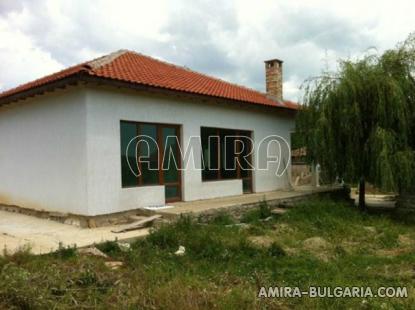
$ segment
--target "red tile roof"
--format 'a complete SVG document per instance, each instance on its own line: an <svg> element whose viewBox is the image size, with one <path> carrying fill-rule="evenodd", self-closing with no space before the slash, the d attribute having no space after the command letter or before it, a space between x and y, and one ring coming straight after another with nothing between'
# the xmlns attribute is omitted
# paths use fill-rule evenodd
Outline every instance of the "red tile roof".
<svg viewBox="0 0 415 310"><path fill-rule="evenodd" d="M279 101L272 99L265 94L258 91L234 84L193 71L184 67L177 66L157 59L134 52L122 50L103 57L71 67L61 71L6 91L0 94L1 99L54 82L82 73L91 76L141 85L182 92L227 99L239 101L254 104L285 108L294 110L298 109L298 104L287 101Z"/></svg>
<svg viewBox="0 0 415 310"><path fill-rule="evenodd" d="M80 72L89 70L83 64L79 64L55 73L38 79L5 91L0 94L0 99L20 93L41 86L45 85L49 83L57 81L73 75Z"/></svg>

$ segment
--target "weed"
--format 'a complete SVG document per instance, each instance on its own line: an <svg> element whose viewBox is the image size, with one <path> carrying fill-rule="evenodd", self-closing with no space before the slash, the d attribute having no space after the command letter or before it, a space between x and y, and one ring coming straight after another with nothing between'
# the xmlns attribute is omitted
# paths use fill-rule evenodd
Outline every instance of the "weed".
<svg viewBox="0 0 415 310"><path fill-rule="evenodd" d="M5 254L5 258L6 256L10 262L11 261L17 264L18 265L22 265L32 260L33 259L33 255L31 252L31 247L29 246L25 246L23 247L22 247L12 254L8 254L6 250Z"/></svg>
<svg viewBox="0 0 415 310"><path fill-rule="evenodd" d="M274 242L273 242L269 248L268 251L269 255L273 257L279 257L286 256L286 252L284 250L278 243Z"/></svg>
<svg viewBox="0 0 415 310"><path fill-rule="evenodd" d="M77 249L76 245L74 246L69 246L65 247L62 243L59 243L58 251L57 249L52 255L61 259L68 259L76 256L77 254Z"/></svg>
<svg viewBox="0 0 415 310"><path fill-rule="evenodd" d="M268 204L265 199L261 201L259 207L259 217L260 219L264 219L270 217L271 215L271 209L269 205Z"/></svg>
<svg viewBox="0 0 415 310"><path fill-rule="evenodd" d="M97 248L101 251L110 256L115 256L121 253L121 251L118 245L117 241L106 241L106 242L96 245Z"/></svg>
<svg viewBox="0 0 415 310"><path fill-rule="evenodd" d="M98 281L98 279L95 272L93 270L87 269L86 270L82 272L76 282L78 286L83 287L91 286L97 283Z"/></svg>
<svg viewBox="0 0 415 310"><path fill-rule="evenodd" d="M252 235L260 236L261 235L265 235L268 230L262 225L251 225L248 229L248 233Z"/></svg>
<svg viewBox="0 0 415 310"><path fill-rule="evenodd" d="M265 200L262 200L257 208L254 209L249 211L242 215L241 222L246 223L252 223L257 222L262 219L266 219L272 215L270 206L269 206Z"/></svg>
<svg viewBox="0 0 415 310"><path fill-rule="evenodd" d="M230 225L235 223L235 222L229 214L224 211L218 213L211 221L212 224L221 225Z"/></svg>

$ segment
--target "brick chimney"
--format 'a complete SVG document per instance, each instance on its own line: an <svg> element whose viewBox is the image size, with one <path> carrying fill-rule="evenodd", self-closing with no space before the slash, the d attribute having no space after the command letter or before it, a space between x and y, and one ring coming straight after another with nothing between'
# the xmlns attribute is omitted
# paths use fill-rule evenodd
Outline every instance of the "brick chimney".
<svg viewBox="0 0 415 310"><path fill-rule="evenodd" d="M283 85L282 74L282 66L283 60L275 59L265 61L266 84L266 93L272 98L278 100L283 100L283 90L282 83Z"/></svg>

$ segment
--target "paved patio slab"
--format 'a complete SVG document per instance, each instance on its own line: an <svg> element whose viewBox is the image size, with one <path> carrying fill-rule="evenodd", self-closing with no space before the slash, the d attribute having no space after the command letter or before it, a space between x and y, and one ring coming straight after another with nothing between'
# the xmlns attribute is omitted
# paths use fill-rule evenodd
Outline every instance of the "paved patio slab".
<svg viewBox="0 0 415 310"><path fill-rule="evenodd" d="M57 250L60 243L64 246L73 246L82 247L97 243L116 240L120 241L124 241L145 236L149 233L149 229L142 229L121 233L112 233L116 226L111 226L95 228L81 228L71 225L64 224L50 220L38 218L22 214L0 211L0 255L3 255L3 250L6 249L8 253L12 253L19 249L26 246L30 246L33 254L45 254Z"/></svg>
<svg viewBox="0 0 415 310"><path fill-rule="evenodd" d="M217 209L224 209L236 207L253 205L263 200L274 204L279 202L283 203L284 201L305 198L308 196L320 193L327 193L341 190L342 186L323 186L319 187L305 186L301 186L291 190L283 190L258 193L247 194L235 196L193 201L172 203L173 208L165 209L156 212L167 217L174 217L183 214L198 214L216 210Z"/></svg>

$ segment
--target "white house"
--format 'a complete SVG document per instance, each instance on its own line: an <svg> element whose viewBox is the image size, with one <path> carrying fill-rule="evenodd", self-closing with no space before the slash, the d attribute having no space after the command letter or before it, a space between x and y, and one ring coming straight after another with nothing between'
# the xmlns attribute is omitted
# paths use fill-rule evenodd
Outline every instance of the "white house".
<svg viewBox="0 0 415 310"><path fill-rule="evenodd" d="M174 201L189 201L281 189L288 186L289 154L276 143L271 143L269 148L260 146L262 140L275 134L289 142L297 108L296 104L282 100L282 61L276 60L265 61L267 94L233 84L134 52L122 50L112 54L78 65L7 91L0 94L0 204L89 216L101 215L164 204ZM224 152L228 145L223 136L239 137L254 151L232 169L224 169L223 165L249 153L247 148L237 153ZM150 142L147 148L135 146L132 142L139 135L149 136L161 146L158 150ZM272 163L267 167L267 153L280 152L280 163ZM149 156L145 165L136 160L144 148ZM170 158L178 163L167 168L163 165ZM255 169L245 170L246 165L250 165ZM186 156L185 149L192 149ZM178 138L165 140L169 136Z"/></svg>

